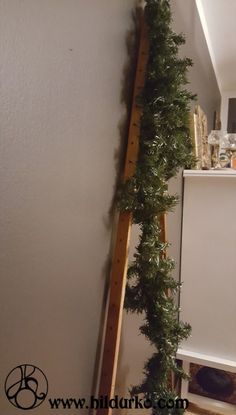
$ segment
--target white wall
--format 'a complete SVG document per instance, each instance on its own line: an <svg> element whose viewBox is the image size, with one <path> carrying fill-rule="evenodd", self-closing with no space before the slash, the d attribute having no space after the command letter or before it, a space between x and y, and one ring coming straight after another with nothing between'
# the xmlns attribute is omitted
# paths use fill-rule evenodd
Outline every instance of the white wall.
<svg viewBox="0 0 236 415"><path fill-rule="evenodd" d="M199 103L206 114L208 119L208 126L209 132L213 127L213 116L215 110L220 110L220 103L221 97L209 51L203 30L195 0L171 0L173 15L173 27L176 32L183 32L186 36L186 44L181 49L181 55L190 57L193 61L194 65L190 68L189 75L189 79L190 83L189 87L192 92L197 94L197 103Z"/></svg>
<svg viewBox="0 0 236 415"><path fill-rule="evenodd" d="M0 312L1 324L1 359L0 382L2 386L8 372L17 364L32 363L43 369L49 378L50 396L80 396L89 395L91 390L106 274L105 266L109 251L111 232L109 212L114 192L116 153L120 145L119 124L126 111L120 101L123 70L126 60L125 35L132 25L131 12L135 1L99 0L0 0L1 30L0 36L1 76L1 177L0 186L1 254L0 258L1 276ZM1 385L0 390L1 413L11 415L19 412L6 401ZM45 404L34 410L35 414L48 414L49 408ZM70 410L71 414L79 412Z"/></svg>
<svg viewBox="0 0 236 415"><path fill-rule="evenodd" d="M236 35L235 26L235 21L236 5L235 0L196 0L196 1L203 24L210 52L214 65L219 85L221 91L230 91L235 89L236 81L236 75L235 71L236 61L236 50L235 39Z"/></svg>
<svg viewBox="0 0 236 415"><path fill-rule="evenodd" d="M7 374L16 364L33 363L42 368L48 376L51 396L78 396L89 395L91 390L106 273L104 269L109 252L111 229L108 213L114 192L115 176L115 155L120 143L118 126L125 112L120 100L124 64L126 60L125 33L131 26L131 10L135 1L102 0L95 2L91 0L0 0L1 31L0 35L1 77L2 81L1 100L1 177L0 186L1 254L0 258L1 278L1 362L0 379L2 385ZM177 0L174 23L187 34L190 50L196 51L197 66L191 76L191 86L194 92L199 89L203 108L210 113L218 99L213 98L214 86L209 89L213 74L202 35L191 30L199 26L193 0ZM145 339L138 335L139 318L125 316L117 389L121 394L128 395L128 387L141 379L144 360L151 352ZM0 387L1 412L11 415L18 412L6 399ZM175 229L169 239L179 241L180 217L175 215L173 222ZM48 414L48 406L44 404L33 413ZM137 240L137 235L133 239L133 245Z"/></svg>

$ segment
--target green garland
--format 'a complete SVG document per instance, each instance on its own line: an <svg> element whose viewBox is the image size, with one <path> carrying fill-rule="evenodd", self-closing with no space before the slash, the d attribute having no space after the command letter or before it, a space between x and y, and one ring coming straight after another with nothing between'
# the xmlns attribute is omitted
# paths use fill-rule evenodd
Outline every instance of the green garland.
<svg viewBox="0 0 236 415"><path fill-rule="evenodd" d="M145 17L148 26L150 50L146 73L146 80L139 101L143 109L140 132L140 148L135 176L122 184L119 194L118 201L120 211L132 211L134 223L140 224L141 232L139 244L136 250L134 263L129 267L125 304L126 310L138 313L143 313L144 323L139 329L155 347L156 351L146 364L144 373L145 377L141 385L133 387L131 393L135 394L142 393L154 403L160 399L176 399L176 394L171 389L169 380L171 371L182 378L187 375L176 365L176 353L179 343L189 335L191 329L189 325L178 321L178 308L175 304L174 295L178 292L180 285L171 275L174 265L173 260L164 255L169 244L161 242L160 235L161 231L160 218L162 214L171 210L177 202L177 197L168 194L168 180L176 175L180 167L190 167L195 162L192 152L192 147L189 128L189 119L190 103L195 97L185 89L187 69L193 64L189 58L179 59L178 54L179 46L185 43L183 35L176 35L171 28L171 14L169 0L146 0ZM184 410L170 409L153 409L153 414L181 414Z"/></svg>

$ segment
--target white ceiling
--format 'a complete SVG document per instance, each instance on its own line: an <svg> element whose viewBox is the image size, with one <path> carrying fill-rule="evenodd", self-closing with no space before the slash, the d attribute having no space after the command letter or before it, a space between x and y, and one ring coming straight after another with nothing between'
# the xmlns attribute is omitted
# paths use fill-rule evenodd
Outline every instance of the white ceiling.
<svg viewBox="0 0 236 415"><path fill-rule="evenodd" d="M202 23L209 50L215 71L217 79L221 92L226 91L236 91L236 0L196 0L197 5Z"/></svg>

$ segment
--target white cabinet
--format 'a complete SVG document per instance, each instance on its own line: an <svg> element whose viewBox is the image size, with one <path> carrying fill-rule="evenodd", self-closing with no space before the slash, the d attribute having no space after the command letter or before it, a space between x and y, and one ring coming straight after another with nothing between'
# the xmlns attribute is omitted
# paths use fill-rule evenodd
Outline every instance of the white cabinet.
<svg viewBox="0 0 236 415"><path fill-rule="evenodd" d="M184 171L184 188L181 259L181 280L183 284L180 297L181 320L189 322L192 327L192 336L182 344L177 356L184 361L193 362L231 371L236 373L236 171L230 169L214 171L206 171L188 170Z"/></svg>

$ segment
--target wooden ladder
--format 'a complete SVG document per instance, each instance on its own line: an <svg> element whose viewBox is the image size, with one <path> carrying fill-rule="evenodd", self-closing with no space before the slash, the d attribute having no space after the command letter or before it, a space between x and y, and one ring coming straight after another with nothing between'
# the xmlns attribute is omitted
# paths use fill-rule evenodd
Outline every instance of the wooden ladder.
<svg viewBox="0 0 236 415"><path fill-rule="evenodd" d="M103 353L101 368L101 373L98 397L107 397L108 400L112 398L114 394L121 330L122 317L126 282L129 244L132 216L131 212L121 212L119 214L116 239L111 268L110 290ZM144 85L146 68L149 50L149 46L147 28L142 15L140 27L140 38L136 73L134 86L132 106L129 130L126 158L123 176L124 181L131 178L135 172L139 148L140 120L142 113L142 108L137 104L137 99ZM110 415L112 410L108 408L100 409L97 410L97 415Z"/></svg>

